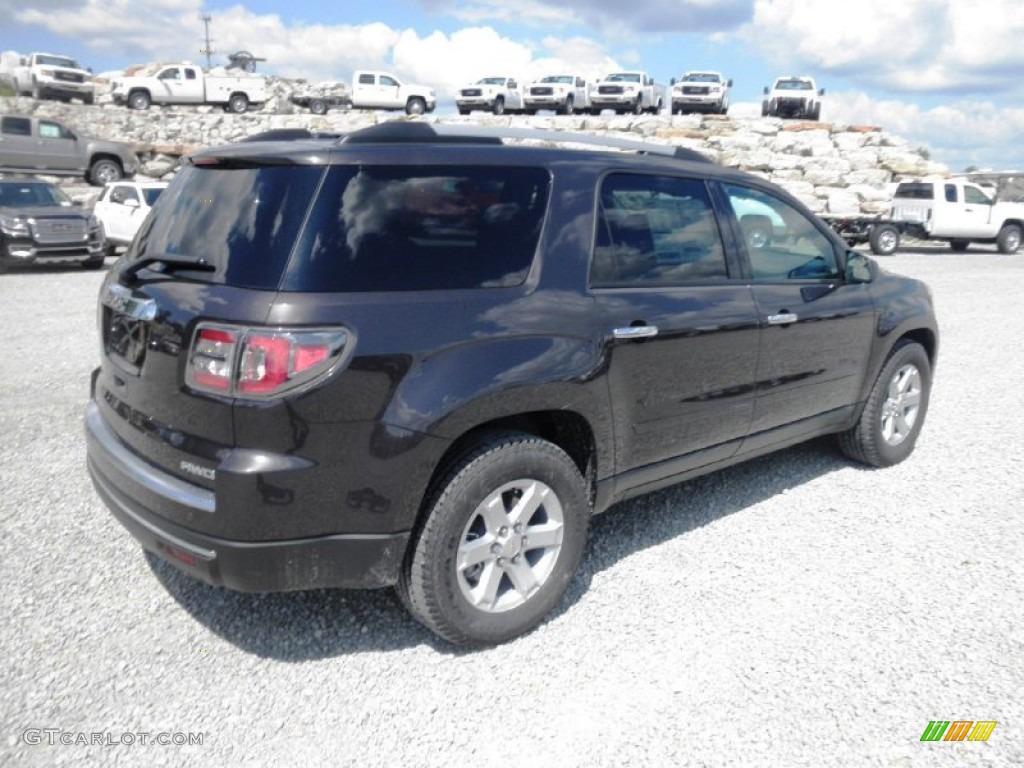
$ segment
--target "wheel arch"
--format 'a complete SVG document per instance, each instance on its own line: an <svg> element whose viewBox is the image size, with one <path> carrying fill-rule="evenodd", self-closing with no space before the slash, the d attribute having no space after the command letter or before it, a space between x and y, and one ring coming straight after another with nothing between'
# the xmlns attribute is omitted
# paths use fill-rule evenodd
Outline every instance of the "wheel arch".
<svg viewBox="0 0 1024 768"><path fill-rule="evenodd" d="M510 414L479 423L467 429L454 439L437 463L429 479L417 517L417 526L429 509L432 493L441 479L447 475L452 467L489 439L500 433L519 433L531 435L547 441L562 449L573 461L588 485L591 503L595 499L598 455L597 438L589 420L579 412L568 410L538 410Z"/></svg>

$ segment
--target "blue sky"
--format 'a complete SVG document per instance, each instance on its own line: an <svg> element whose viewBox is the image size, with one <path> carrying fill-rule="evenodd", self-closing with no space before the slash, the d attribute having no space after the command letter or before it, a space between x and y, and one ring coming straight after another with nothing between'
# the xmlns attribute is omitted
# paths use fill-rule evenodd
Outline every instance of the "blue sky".
<svg viewBox="0 0 1024 768"><path fill-rule="evenodd" d="M827 90L823 120L880 125L957 171L969 165L1001 170L1024 169L1024 4L1017 0L860 0L856 4L833 0L352 0L341 2L253 0L237 3L165 0L0 0L0 51L67 53L100 72L155 60L203 60L201 12L210 13L215 65L240 48L268 58L260 71L315 80L349 77L355 68L382 67L438 89L442 112L453 111L454 90L464 81L490 74L510 74L524 79L558 70L576 70L591 77L616 68L644 68L662 83L688 69L717 69L734 79L733 114L758 114L762 87L779 74L810 74Z"/></svg>

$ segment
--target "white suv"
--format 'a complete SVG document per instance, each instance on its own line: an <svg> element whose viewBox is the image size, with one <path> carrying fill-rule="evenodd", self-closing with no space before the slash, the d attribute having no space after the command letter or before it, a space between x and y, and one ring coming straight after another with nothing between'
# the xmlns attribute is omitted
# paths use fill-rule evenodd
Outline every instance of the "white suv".
<svg viewBox="0 0 1024 768"><path fill-rule="evenodd" d="M167 186L167 182L115 182L107 185L94 207L94 214L101 223L105 233L108 251L112 253L115 247L129 245L155 202Z"/></svg>

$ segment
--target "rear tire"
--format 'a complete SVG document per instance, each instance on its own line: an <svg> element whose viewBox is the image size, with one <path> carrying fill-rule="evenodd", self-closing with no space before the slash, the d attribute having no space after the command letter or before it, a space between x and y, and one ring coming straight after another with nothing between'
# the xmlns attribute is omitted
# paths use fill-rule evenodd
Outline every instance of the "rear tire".
<svg viewBox="0 0 1024 768"><path fill-rule="evenodd" d="M145 110L149 108L151 104L151 98L149 92L139 90L130 93L127 101L127 105L130 109L137 110Z"/></svg>
<svg viewBox="0 0 1024 768"><path fill-rule="evenodd" d="M877 255L890 255L896 251L899 245L900 235L898 229L894 226L890 224L881 224L872 228L869 234L869 242L872 252Z"/></svg>
<svg viewBox="0 0 1024 768"><path fill-rule="evenodd" d="M235 93L230 96L227 107L230 112L238 114L246 112L249 106L249 101L247 95L240 93Z"/></svg>
<svg viewBox="0 0 1024 768"><path fill-rule="evenodd" d="M123 172L121 166L116 162L107 158L101 158L94 161L91 165L88 174L88 181L95 186L103 186L109 183L120 180L123 176Z"/></svg>
<svg viewBox="0 0 1024 768"><path fill-rule="evenodd" d="M997 246L1000 253L1009 254L1015 254L1021 246L1022 232L1020 226L1009 224L1003 226L997 237Z"/></svg>
<svg viewBox="0 0 1024 768"><path fill-rule="evenodd" d="M414 535L396 590L413 616L437 634L454 643L493 644L507 641L532 629L559 602L575 572L584 548L590 515L588 488L577 466L559 446L525 433L501 433L484 440L437 482L428 497L427 516Z"/></svg>
<svg viewBox="0 0 1024 768"><path fill-rule="evenodd" d="M862 463L877 467L891 466L906 459L913 451L927 412L931 383L931 365L924 348L916 342L904 340L897 343L875 381L858 423L850 430L838 436L840 447L847 456Z"/></svg>
<svg viewBox="0 0 1024 768"><path fill-rule="evenodd" d="M328 110L327 102L323 99L316 98L310 101L309 108L311 113L317 115L325 115Z"/></svg>

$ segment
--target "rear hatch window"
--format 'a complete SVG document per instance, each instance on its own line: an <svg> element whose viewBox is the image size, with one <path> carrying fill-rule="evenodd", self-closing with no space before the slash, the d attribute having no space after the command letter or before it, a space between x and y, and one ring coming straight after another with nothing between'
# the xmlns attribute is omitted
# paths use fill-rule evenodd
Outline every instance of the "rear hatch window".
<svg viewBox="0 0 1024 768"><path fill-rule="evenodd" d="M157 203L157 213L148 219L137 239L130 258L157 257L202 258L214 267L213 271L176 270L176 274L187 279L255 289L313 292L393 291L499 287L522 284L532 264L548 201L550 177L545 169L501 166L328 166L258 166L204 165L185 168Z"/></svg>
<svg viewBox="0 0 1024 768"><path fill-rule="evenodd" d="M899 184L894 197L907 199L926 200L932 200L934 195L933 189L934 185L930 183L907 182Z"/></svg>

